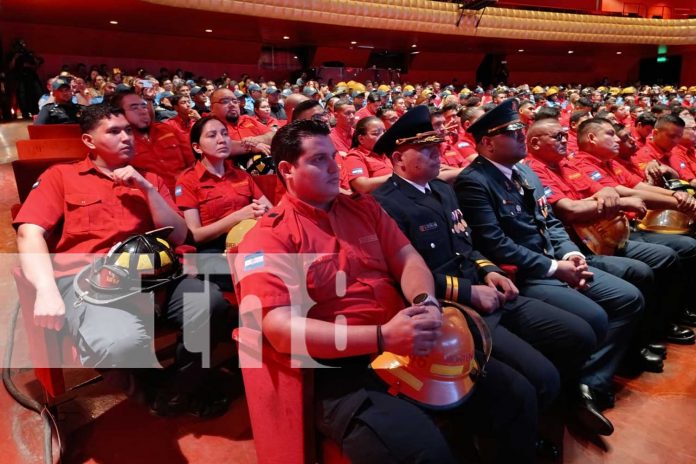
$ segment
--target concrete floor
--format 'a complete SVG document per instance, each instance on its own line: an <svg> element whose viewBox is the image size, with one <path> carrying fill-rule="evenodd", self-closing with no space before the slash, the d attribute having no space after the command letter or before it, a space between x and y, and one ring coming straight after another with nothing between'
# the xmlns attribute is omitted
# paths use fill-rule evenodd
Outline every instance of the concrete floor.
<svg viewBox="0 0 696 464"><path fill-rule="evenodd" d="M66 450L64 463L134 464L139 463L255 463L256 459L246 403L241 393L228 414L216 420L202 422L192 418L164 419L153 417L142 407L125 400L124 396L100 383L70 394L59 407L58 423L61 430L61 439ZM644 374L636 379L616 378L620 388L617 407L607 413L616 428L615 434L603 440L591 441L567 429L563 437L564 454L562 462L572 464L653 464L657 463L690 464L696 462L696 346L670 346L668 360L663 374ZM16 290L9 274L15 250L14 231L11 227L9 209L17 200L14 177L9 162L16 158L15 141L27 137L26 122L0 124L0 257L0 290L5 310L0 311L0 348L4 354L9 315L16 301ZM0 389L0 462L4 464L33 464L42 462L41 423L37 415L23 408L12 400L4 389ZM30 370L24 369L15 374L16 381L22 390L40 398L40 393ZM21 320L16 335L18 341L16 360L26 358L28 347L22 344L23 331ZM85 373L72 371L70 377L84 377Z"/></svg>

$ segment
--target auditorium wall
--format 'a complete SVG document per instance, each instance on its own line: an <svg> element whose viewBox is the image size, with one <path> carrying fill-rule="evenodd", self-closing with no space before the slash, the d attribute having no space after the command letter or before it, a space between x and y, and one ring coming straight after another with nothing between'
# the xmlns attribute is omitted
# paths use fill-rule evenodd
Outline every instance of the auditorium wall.
<svg viewBox="0 0 696 464"><path fill-rule="evenodd" d="M217 77L224 72L236 79L244 73L276 80L286 78L289 73L287 69L258 69L262 44L258 43L187 37L183 45L180 37L126 32L111 32L105 35L103 30L20 23L0 22L3 44L7 45L16 37L23 37L32 49L46 60L40 71L42 79L54 74L65 64L84 63L90 65L106 63L109 67L118 66L130 73L141 66L151 72L157 73L161 67L189 70L198 75ZM638 75L638 63L642 57L656 56L656 48L650 46L640 53L615 54L616 44L603 49L599 44L596 53L588 56L586 52L569 55L564 52L553 54L544 51L542 41L538 49L507 55L509 78L512 83L567 82L595 83L606 77L611 81L634 81ZM407 55L408 73L380 73L379 78L414 81L437 80L448 83L455 79L462 83L474 83L477 68L483 57L483 53L424 52L417 55ZM349 79L375 79L376 71L362 68L366 65L370 51L362 49L352 50L318 46L310 66L320 68L326 61L341 61L346 67L343 71ZM669 53L684 54L681 83L696 84L696 46L686 47L670 47Z"/></svg>

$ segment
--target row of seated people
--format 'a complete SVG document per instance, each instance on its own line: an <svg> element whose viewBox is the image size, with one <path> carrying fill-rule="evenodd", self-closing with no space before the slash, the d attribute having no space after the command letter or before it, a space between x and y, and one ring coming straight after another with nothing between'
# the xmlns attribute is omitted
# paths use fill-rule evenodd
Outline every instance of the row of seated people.
<svg viewBox="0 0 696 464"><path fill-rule="evenodd" d="M499 444L499 462L532 462L538 413L552 403L561 389L572 394L574 417L592 433L609 434L614 430L600 409L612 405L612 376L624 358L640 369L661 370L666 348L654 341L693 342L693 333L673 324L679 318L693 324L685 293L696 253L694 239L639 232L613 256L599 256L572 241L550 206L568 223L609 219L622 212L643 215L646 208L673 208L694 215L694 201L686 194L674 193L621 174L621 170L598 171L619 153L617 130L603 119L591 119L578 126L579 145L588 164L553 184L521 163L529 146L532 160L549 161L551 174L564 157L566 133L555 119L541 119L525 131L515 99L466 119L466 135L476 150L447 182L436 180L447 163L442 147L452 146L447 116L417 105L386 130L371 116L356 128L355 146L344 157L324 113L311 101L295 108L294 123L274 134L242 119L234 92L222 88L212 93L211 114L192 125L186 148L181 137L153 123L145 101L134 93L121 93L112 102L117 110L101 104L82 111L82 139L92 153L81 163L53 168L41 177L15 221L21 254L46 252L45 234L63 222L63 232L52 253L103 252L129 235L164 226L175 228L168 238L175 245L190 236L202 251L223 252L222 236L244 218L260 219L239 248L253 257L243 259L242 270L269 268L252 279L240 279L239 300L248 294L260 297L265 337L280 352L290 351L289 334L298 317L305 321L308 351L318 359L344 358L341 369L318 373L316 399L320 412L319 430L336 440L354 462L383 462L390 459L453 460L448 447L427 417L410 403L392 398L365 370L365 357L383 350L402 355L426 355L436 346L442 321L438 300L447 299L470 305L485 316L494 340L493 358L472 397L456 410L467 429L494 436ZM57 260L22 259L24 272L37 289L36 323L57 330L64 324L75 339L84 365L102 368L129 366L133 359L146 359L148 333L125 299L108 310L77 298L71 285L75 272L88 263ZM152 394L151 408L164 415L191 409L206 417L224 412L227 399L205 392L200 358L180 346L175 380ZM335 253L316 270L310 294L317 304L309 318L296 315L276 279L267 253ZM182 293L201 291L199 280L186 278L169 286L164 322L180 326L190 310L195 330L210 330L212 343L229 336L229 307L215 290L210 295L211 321L201 307L185 307ZM230 157L251 152L270 153L288 193L274 210L248 174L226 162ZM339 183L361 193L359 165L349 163L358 149L363 157L380 157L391 170L379 172L380 181L369 189L392 219L368 196L339 194ZM338 350L332 336L337 315L347 320L347 348ZM349 273L345 297L335 296L337 271ZM337 107L336 128L355 110L348 104ZM517 280L513 283L494 263L515 265ZM577 178L580 189L561 184ZM654 140L664 128L658 124Z"/></svg>

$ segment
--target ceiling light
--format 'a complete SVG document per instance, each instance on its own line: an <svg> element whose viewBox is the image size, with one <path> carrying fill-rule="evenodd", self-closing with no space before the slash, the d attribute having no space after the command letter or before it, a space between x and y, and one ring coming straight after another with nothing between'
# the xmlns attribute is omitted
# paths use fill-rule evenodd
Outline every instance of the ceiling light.
<svg viewBox="0 0 696 464"><path fill-rule="evenodd" d="M292 58L297 59L298 59L298 55L297 57L296 55Z"/></svg>
<svg viewBox="0 0 696 464"><path fill-rule="evenodd" d="M111 19L110 24L115 25L119 24L118 23L118 21L112 20Z"/></svg>
<svg viewBox="0 0 696 464"><path fill-rule="evenodd" d="M420 51L414 51L409 54L414 55L421 53L420 52Z"/></svg>
<svg viewBox="0 0 696 464"><path fill-rule="evenodd" d="M568 53L568 54L572 54L575 52L573 50L569 50Z"/></svg>
<svg viewBox="0 0 696 464"><path fill-rule="evenodd" d="M358 48L367 49L374 49L375 47L371 45L358 45Z"/></svg>
<svg viewBox="0 0 696 464"><path fill-rule="evenodd" d="M621 51L617 51L616 53L617 55L621 55L623 53Z"/></svg>
<svg viewBox="0 0 696 464"><path fill-rule="evenodd" d="M411 46L412 48L416 48L417 46L417 44L412 44Z"/></svg>
<svg viewBox="0 0 696 464"><path fill-rule="evenodd" d="M291 38L288 36L283 36L284 41L285 40L289 40Z"/></svg>
<svg viewBox="0 0 696 464"><path fill-rule="evenodd" d="M213 29L206 29L205 32L210 33L214 32L211 30Z"/></svg>
<svg viewBox="0 0 696 464"><path fill-rule="evenodd" d="M518 52L523 52L526 50L522 49L518 49Z"/></svg>
<svg viewBox="0 0 696 464"><path fill-rule="evenodd" d="M351 45L356 45L357 43L357 41L351 41L351 43L350 41Z"/></svg>

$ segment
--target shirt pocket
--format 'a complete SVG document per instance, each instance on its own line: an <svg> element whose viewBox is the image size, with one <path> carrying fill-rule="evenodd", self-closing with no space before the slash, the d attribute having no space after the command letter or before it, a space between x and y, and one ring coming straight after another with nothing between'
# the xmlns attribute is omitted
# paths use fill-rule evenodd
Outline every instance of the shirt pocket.
<svg viewBox="0 0 696 464"><path fill-rule="evenodd" d="M101 197L93 194L66 194L65 200L66 206L64 229L65 233L70 234L78 234L100 230L105 230L109 228L111 223L111 219L117 211L110 211L108 206Z"/></svg>
<svg viewBox="0 0 696 464"><path fill-rule="evenodd" d="M307 270L307 289L309 297L316 302L323 302L337 298L337 274L340 269L339 257L338 253L331 253L320 256L311 263Z"/></svg>
<svg viewBox="0 0 696 464"><path fill-rule="evenodd" d="M202 189L199 204L199 212L202 225L207 225L221 219L223 208L224 210L225 198L221 193L213 189Z"/></svg>

